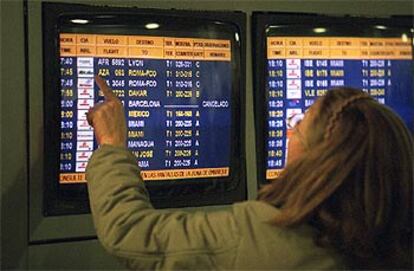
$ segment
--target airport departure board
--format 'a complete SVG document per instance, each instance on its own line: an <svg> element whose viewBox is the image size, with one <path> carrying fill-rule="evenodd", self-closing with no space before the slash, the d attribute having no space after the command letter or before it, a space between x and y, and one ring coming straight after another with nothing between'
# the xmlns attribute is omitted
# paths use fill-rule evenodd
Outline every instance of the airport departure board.
<svg viewBox="0 0 414 271"><path fill-rule="evenodd" d="M96 75L101 76L124 105L127 129L126 147L135 157L153 208L172 208L227 204L246 199L245 152L244 148L245 64L246 14L240 12L149 9L58 3L44 3L42 7L43 21L43 113L44 129L42 130L44 147L43 168L44 175L43 194L43 213L48 216L90 213L86 172L89 159L98 147L93 128L87 123L86 114L89 109L105 100L94 79Z"/></svg>
<svg viewBox="0 0 414 271"><path fill-rule="evenodd" d="M232 60L231 40L217 39L188 38L165 36L121 35L99 34L60 33L60 66L61 118L60 165L59 182L63 184L80 183L85 182L85 169L93 151L98 147L94 138L93 129L88 125L85 112L104 99L94 81L94 74L104 78L115 94L124 104L128 131L127 146L136 157L144 181L229 177L230 170L232 111Z"/></svg>
<svg viewBox="0 0 414 271"><path fill-rule="evenodd" d="M285 166L289 136L291 132L286 126L285 120L293 115L305 112L308 107L312 105L317 98L323 96L330 89L343 86L350 86L362 89L378 101L391 107L405 120L408 125L413 122L414 106L412 98L413 86L413 62L412 41L410 33L405 34L393 37L363 37L341 36L283 36L271 35L266 38L267 57L265 66L266 86L267 127L266 144L266 166L265 179L270 180L276 178Z"/></svg>

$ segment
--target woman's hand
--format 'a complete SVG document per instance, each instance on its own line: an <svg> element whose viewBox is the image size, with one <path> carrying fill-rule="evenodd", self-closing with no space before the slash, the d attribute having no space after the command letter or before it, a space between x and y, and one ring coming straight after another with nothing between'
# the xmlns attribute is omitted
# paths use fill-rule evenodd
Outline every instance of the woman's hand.
<svg viewBox="0 0 414 271"><path fill-rule="evenodd" d="M126 123L123 105L119 99L114 95L112 91L106 83L105 80L98 76L95 76L95 81L102 92L104 96L104 102L97 104L87 112L87 117L88 123L94 128L95 136L99 145L104 145L104 144L121 147L126 147L127 132Z"/></svg>

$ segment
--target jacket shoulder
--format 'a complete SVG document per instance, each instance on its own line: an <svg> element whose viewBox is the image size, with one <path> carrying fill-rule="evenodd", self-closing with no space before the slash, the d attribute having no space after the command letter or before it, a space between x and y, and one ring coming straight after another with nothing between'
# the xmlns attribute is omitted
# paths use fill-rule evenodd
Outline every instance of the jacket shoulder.
<svg viewBox="0 0 414 271"><path fill-rule="evenodd" d="M322 269L342 269L341 259L337 253L328 249L319 247L314 242L314 237L317 231L310 226L305 224L290 228L286 228L275 225L272 221L280 212L279 209L267 203L259 201L249 201L232 205L235 218L241 237L242 235L238 251L238 256L235 262L235 268L248 269Z"/></svg>

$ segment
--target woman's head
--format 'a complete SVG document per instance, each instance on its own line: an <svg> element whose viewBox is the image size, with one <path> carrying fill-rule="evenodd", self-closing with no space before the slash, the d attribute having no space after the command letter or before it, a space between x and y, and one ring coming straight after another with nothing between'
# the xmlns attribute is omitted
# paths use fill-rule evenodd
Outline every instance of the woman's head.
<svg viewBox="0 0 414 271"><path fill-rule="evenodd" d="M401 250L410 248L412 240L413 149L412 136L399 117L386 107L380 104L361 91L350 88L340 88L330 91L315 103L306 114L304 120L299 124L290 140L289 150L293 150L286 168L279 179L274 181L271 185L259 193L259 198L280 207L282 212L275 220L276 224L290 226L306 222L314 224L320 231L319 242L337 247L355 261L368 262L374 258L394 255L401 260L401 255L408 255Z"/></svg>

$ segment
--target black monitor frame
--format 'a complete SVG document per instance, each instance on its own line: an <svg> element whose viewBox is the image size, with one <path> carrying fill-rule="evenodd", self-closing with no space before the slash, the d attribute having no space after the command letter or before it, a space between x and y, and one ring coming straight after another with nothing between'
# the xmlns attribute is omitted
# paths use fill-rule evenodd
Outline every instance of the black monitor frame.
<svg viewBox="0 0 414 271"><path fill-rule="evenodd" d="M84 34L90 31L94 33L127 34L122 30L132 25L138 30L139 34L145 34L144 25L149 21L157 20L165 23L165 28L158 32L151 30L151 35L170 35L176 37L201 37L211 29L215 29L217 34L212 38L228 37L227 32L232 31L238 33L239 39L232 42L232 73L235 77L232 81L232 131L231 138L233 145L230 158L230 176L219 178L189 179L174 181L157 181L145 182L151 197L152 204L157 208L188 207L208 205L222 205L244 200L247 196L246 186L244 137L245 103L245 40L246 18L243 12L215 12L201 11L125 8L71 4L43 3L42 8L44 72L43 73L44 91L44 179L43 212L45 216L56 215L79 214L90 212L86 184L77 184L63 185L58 183L59 161L60 116L59 69L59 42L58 33L62 29ZM93 21L92 28L84 27L78 28L68 26L66 22L71 18L86 18ZM110 30L98 27L104 25L111 25ZM177 196L174 191L179 191Z"/></svg>
<svg viewBox="0 0 414 271"><path fill-rule="evenodd" d="M414 22L414 17L410 16L392 16L385 18L356 17L347 15L337 16L309 13L265 12L253 12L251 25L252 33L252 63L253 67L254 105L255 130L256 138L256 156L258 180L258 188L269 183L266 177L266 151L267 125L267 109L266 102L267 98L266 85L266 66L267 60L266 29L270 26L275 25L284 26L303 26L303 29L308 29L308 33L302 30L296 30L288 27L284 30L278 29L285 36L315 36L315 33L310 31L312 27L341 27L343 30L332 32L321 33L320 36L362 36L366 34L372 35L372 30L368 33L363 26L383 25L398 28L413 28ZM377 31L382 34L380 37L384 37L384 32ZM393 35L388 32L391 37Z"/></svg>

